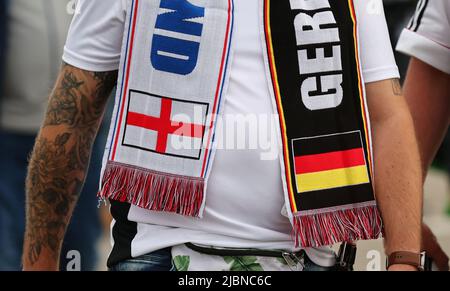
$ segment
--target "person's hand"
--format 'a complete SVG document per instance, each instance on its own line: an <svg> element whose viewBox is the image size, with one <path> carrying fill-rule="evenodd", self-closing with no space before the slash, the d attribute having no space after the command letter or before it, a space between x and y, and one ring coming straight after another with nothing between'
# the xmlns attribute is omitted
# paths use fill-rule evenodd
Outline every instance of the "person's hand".
<svg viewBox="0 0 450 291"><path fill-rule="evenodd" d="M442 249L437 239L429 227L425 224L423 224L422 229L422 250L424 250L428 256L432 258L433 261L436 265L440 271L449 271L449 258Z"/></svg>
<svg viewBox="0 0 450 291"><path fill-rule="evenodd" d="M396 264L389 267L388 271L417 271L419 270L415 267L410 265L400 264Z"/></svg>

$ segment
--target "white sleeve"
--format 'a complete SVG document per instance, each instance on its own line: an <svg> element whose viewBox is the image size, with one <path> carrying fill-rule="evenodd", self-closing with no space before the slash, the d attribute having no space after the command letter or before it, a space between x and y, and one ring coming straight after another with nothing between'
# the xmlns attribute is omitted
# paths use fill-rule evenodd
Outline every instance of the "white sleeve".
<svg viewBox="0 0 450 291"><path fill-rule="evenodd" d="M126 0L78 0L76 11L70 27L64 50L63 61L78 68L91 71L106 71L117 70L119 66L126 14Z"/></svg>
<svg viewBox="0 0 450 291"><path fill-rule="evenodd" d="M395 59L384 12L382 0L354 0L357 15L359 34L360 50L362 69L365 82L367 83L400 77L399 71Z"/></svg>
<svg viewBox="0 0 450 291"><path fill-rule="evenodd" d="M416 12L407 28L402 33L397 46L397 50L406 54L417 58L443 72L450 74L450 1L446 0L423 0L418 3Z"/></svg>

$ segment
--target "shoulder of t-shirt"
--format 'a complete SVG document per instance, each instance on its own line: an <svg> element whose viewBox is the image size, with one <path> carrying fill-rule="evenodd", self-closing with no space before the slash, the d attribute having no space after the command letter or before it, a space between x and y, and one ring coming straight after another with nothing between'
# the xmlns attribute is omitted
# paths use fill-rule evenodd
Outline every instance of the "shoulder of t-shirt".
<svg viewBox="0 0 450 291"><path fill-rule="evenodd" d="M130 2L128 1L136 1L134 0L78 0L77 4L75 11L75 17L78 14L88 14L92 16L97 15L104 15L108 13L119 19L123 19L125 15Z"/></svg>
<svg viewBox="0 0 450 291"><path fill-rule="evenodd" d="M93 71L106 71L117 70L119 66L123 34L123 30L126 17L127 8L131 0L79 0L76 8L76 12L73 18L71 27L69 31L64 50L63 61L69 64L84 70Z"/></svg>
<svg viewBox="0 0 450 291"><path fill-rule="evenodd" d="M448 32L450 29L450 1L444 0L423 0L418 3L416 11L407 27L403 31L398 42L397 51L414 57L446 73L450 74L450 35Z"/></svg>
<svg viewBox="0 0 450 291"><path fill-rule="evenodd" d="M353 0L359 29L359 36L360 52L363 76L366 83L381 81L400 77L399 71L395 60L385 16L383 2L382 0L375 0L371 1L363 0ZM385 56L382 58L378 57L381 55Z"/></svg>

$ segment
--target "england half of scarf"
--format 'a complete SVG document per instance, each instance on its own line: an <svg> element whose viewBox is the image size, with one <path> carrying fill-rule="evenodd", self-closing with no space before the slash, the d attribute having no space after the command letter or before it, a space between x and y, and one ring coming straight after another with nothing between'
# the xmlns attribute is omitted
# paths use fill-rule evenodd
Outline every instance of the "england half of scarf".
<svg viewBox="0 0 450 291"><path fill-rule="evenodd" d="M233 0L198 1L176 0L129 0L115 108L103 167L100 197L129 203L145 209L201 218L207 203L207 183L214 159L216 122L221 113L226 93L232 55L234 22ZM260 0L262 41L265 49L265 60L268 85L271 89L274 111L278 113L281 168L287 213L292 225L295 245L306 247L328 245L338 242L378 238L382 229L382 222L374 199L370 129L359 55L357 18L352 0Z"/></svg>

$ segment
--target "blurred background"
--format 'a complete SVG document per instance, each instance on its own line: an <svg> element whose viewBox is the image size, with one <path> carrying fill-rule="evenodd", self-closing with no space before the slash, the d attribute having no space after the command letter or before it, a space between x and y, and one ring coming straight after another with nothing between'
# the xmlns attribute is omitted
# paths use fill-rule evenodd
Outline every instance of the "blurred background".
<svg viewBox="0 0 450 291"><path fill-rule="evenodd" d="M0 0L0 270L20 270L21 247L23 242L25 193L24 184L28 157L45 111L47 98L58 72L66 35L75 7L75 0ZM78 254L81 261L81 270L104 270L110 249L109 236L109 227L110 219L107 207L98 208L98 201L96 197L102 154L106 139L111 111L111 104L95 145L87 181L68 231L61 259L61 270L66 270L69 262ZM425 186L425 202L424 219L435 233L446 252L450 254L450 217L448 177L450 166L450 141L448 137L439 153ZM394 48L401 31L406 25L414 11L418 0L384 0L386 15ZM382 241L360 242L356 270L376 270L384 267ZM403 79L409 62L406 56L395 54Z"/></svg>

